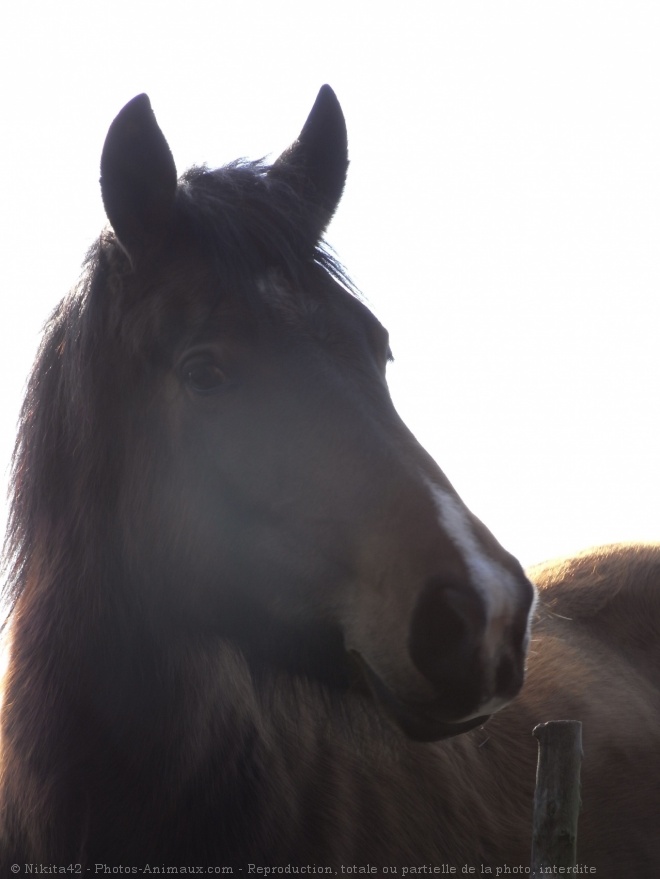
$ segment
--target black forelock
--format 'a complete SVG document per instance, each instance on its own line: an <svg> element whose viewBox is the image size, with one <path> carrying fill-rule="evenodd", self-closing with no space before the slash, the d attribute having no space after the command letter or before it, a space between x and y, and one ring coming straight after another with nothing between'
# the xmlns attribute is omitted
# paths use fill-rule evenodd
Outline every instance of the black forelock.
<svg viewBox="0 0 660 879"><path fill-rule="evenodd" d="M309 206L301 201L298 190L290 178L286 180L269 174L269 166L263 161L238 160L218 169L210 170L205 166L191 168L181 178L177 198L176 211L184 229L193 234L198 242L205 243L216 260L222 264L222 273L230 275L234 283L253 280L257 272L276 267L295 283L312 262L317 263L348 290L355 293L354 286L324 241L317 239Z"/></svg>

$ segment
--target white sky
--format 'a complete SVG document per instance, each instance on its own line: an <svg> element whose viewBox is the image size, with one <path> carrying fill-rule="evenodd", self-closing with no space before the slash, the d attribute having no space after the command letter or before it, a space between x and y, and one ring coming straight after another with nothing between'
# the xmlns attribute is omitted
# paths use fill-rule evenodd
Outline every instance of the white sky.
<svg viewBox="0 0 660 879"><path fill-rule="evenodd" d="M85 251L104 223L97 181L100 152L108 125L127 99L147 90L181 172L190 164L278 153L296 136L323 81L334 86L346 114L352 163L344 201L329 232L330 241L391 333L395 359L389 381L399 410L475 512L525 564L610 539L658 538L660 407L660 4L653 2L497 2L365 2L225 2L148 3L143 0L23 2L0 12L0 92L2 111L0 224L3 288L0 310L0 463L8 463L22 389L46 315L75 280Z"/></svg>

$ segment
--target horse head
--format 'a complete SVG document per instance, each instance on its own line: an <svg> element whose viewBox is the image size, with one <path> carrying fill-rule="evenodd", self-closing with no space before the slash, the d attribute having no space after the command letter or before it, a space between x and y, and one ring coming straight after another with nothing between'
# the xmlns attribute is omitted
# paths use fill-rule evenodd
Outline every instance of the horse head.
<svg viewBox="0 0 660 879"><path fill-rule="evenodd" d="M464 505L446 478L398 417L388 392L385 373L390 356L388 333L361 300L321 239L342 195L348 166L346 126L334 92L324 85L296 142L272 164L237 162L220 169L194 168L178 181L173 157L145 95L133 99L112 122L102 154L101 191L110 226L90 258L87 281L52 324L49 359L41 380L59 382L53 393L68 402L69 439L49 440L50 484L59 486L53 519L87 492L95 478L109 562L120 576L111 601L144 616L145 628L164 637L223 638L239 646L255 669L270 664L336 689L369 693L399 727L414 739L437 739L470 729L512 699L522 686L533 590L518 564ZM76 411L76 395L64 391L68 374L77 368L80 398L88 391L84 414ZM96 456L93 466L78 465L86 443ZM77 512L76 528L87 527Z"/></svg>

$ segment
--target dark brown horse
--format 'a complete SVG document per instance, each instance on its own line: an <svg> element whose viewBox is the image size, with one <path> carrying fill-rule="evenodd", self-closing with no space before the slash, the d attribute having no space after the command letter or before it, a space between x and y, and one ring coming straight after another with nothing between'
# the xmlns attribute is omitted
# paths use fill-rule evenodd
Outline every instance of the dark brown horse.
<svg viewBox="0 0 660 879"><path fill-rule="evenodd" d="M635 575L633 589L610 575L617 588L552 589L552 614L542 606L526 697L505 709L521 688L534 591L517 563L466 509L442 473L397 418L385 386L388 335L355 294L342 270L319 242L341 196L347 167L346 130L333 91L323 88L295 145L271 166L240 162L218 170L192 169L178 183L173 159L144 95L127 105L110 128L102 156L102 193L110 226L89 255L82 280L52 316L29 384L15 453L12 511L7 545L11 610L1 731L0 876L38 864L91 872L177 868L249 873L261 868L409 870L526 865L534 768L533 724L562 715L595 720L586 730L585 809L581 858L604 875L621 876L625 864L649 878L660 862L650 818L654 790L637 804L659 749L652 718L659 711L650 658L653 592ZM647 584L658 580L658 559L652 550L625 558L624 570L645 558ZM638 627L630 609L645 599L650 602ZM623 819L616 799L629 797Z"/></svg>

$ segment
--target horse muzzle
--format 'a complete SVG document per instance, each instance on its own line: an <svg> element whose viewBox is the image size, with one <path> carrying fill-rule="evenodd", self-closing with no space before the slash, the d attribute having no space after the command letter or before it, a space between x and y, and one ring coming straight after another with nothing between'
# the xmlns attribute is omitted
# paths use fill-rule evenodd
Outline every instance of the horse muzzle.
<svg viewBox="0 0 660 879"><path fill-rule="evenodd" d="M407 640L404 651L397 651L392 644L389 652L362 650L353 642L351 652L372 695L389 717L410 738L422 741L436 740L457 735L484 723L488 717L508 704L519 692L523 684L531 617L535 593L534 588L521 572L506 572L511 579L507 598L496 601L464 583L445 577L430 578L418 595L409 619Z"/></svg>

